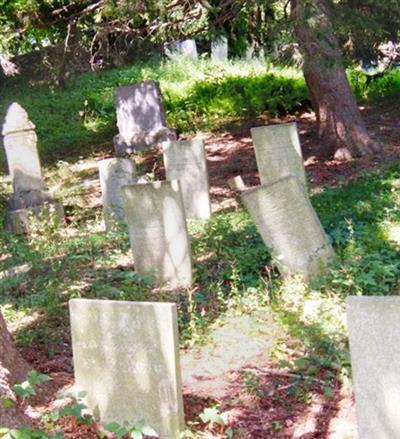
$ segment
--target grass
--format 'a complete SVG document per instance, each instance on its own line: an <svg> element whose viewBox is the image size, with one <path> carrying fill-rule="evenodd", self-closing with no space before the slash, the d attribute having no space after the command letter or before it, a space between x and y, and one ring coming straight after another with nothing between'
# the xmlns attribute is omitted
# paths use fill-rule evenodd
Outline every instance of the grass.
<svg viewBox="0 0 400 439"><path fill-rule="evenodd" d="M309 107L310 103L304 79L300 71L292 68L280 68L265 64L234 61L223 63L214 63L208 60L174 62L151 61L116 70L93 72L71 78L64 89L57 89L47 84L29 81L24 78L11 79L2 91L0 99L0 119L4 116L10 102L17 101L26 109L37 128L41 158L44 163L53 163L70 156L85 155L84 150L103 143L111 144L113 136L117 133L114 100L114 87L151 79L159 80L163 94L168 122L179 133L191 133L202 130L221 130L228 124L264 114L270 115L285 114ZM349 70L349 77L358 99L376 98L400 92L400 70L395 70L367 84L365 75L356 70Z"/></svg>
<svg viewBox="0 0 400 439"><path fill-rule="evenodd" d="M400 241L393 240L400 226L400 164L388 170L364 176L355 182L338 189L328 189L312 198L312 202L334 246L337 256L335 264L328 276L309 289L295 279L283 282L273 269L270 256L247 213L243 210L219 213L206 223L191 222L189 227L194 259L196 286L193 291L160 291L153 288L151 277L140 276L132 270L127 232L123 229L107 233L102 231L99 222L101 215L98 204L87 208L84 216L79 208L70 214L72 221L69 226L60 228L55 225L33 231L28 240L0 233L0 245L2 252L0 271L26 262L32 265L31 272L0 282L0 302L9 320L20 320L32 314L40 316L37 323L28 330L16 331L19 343L44 343L55 342L60 335L60 328L67 327L66 304L69 299L78 297L105 298L120 300L174 300L178 305L182 347L204 342L212 322L220 320L227 313L253 313L260 309L273 309L275 322L283 329L275 349L278 360L290 358L291 367L318 370L322 367L331 368L335 374L347 374L348 358L344 320L344 299L348 294L379 295L397 294L399 289L400 263L398 256ZM79 165L71 166L64 165L52 173L51 180L64 189L58 194L66 205L85 166L83 160Z"/></svg>

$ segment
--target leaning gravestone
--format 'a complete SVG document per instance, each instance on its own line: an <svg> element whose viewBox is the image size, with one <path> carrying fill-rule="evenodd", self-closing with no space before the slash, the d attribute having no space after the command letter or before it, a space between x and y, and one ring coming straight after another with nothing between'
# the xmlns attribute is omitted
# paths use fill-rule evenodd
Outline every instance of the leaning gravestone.
<svg viewBox="0 0 400 439"><path fill-rule="evenodd" d="M180 182L184 206L187 218L208 219L211 214L211 210L209 194L209 187L207 167L204 143L202 139L196 139L189 141L183 141L167 142L163 143L163 154L167 180L179 180Z"/></svg>
<svg viewBox="0 0 400 439"><path fill-rule="evenodd" d="M394 439L400 437L400 327L399 323L400 307L400 297L354 297L347 297L347 316L353 379L354 384L358 430L361 439Z"/></svg>
<svg viewBox="0 0 400 439"><path fill-rule="evenodd" d="M154 303L80 299L74 299L69 302L70 311L75 380L75 391L86 393L87 404L101 423L117 422L121 425L142 420L164 439L177 439L184 426L178 342L176 303Z"/></svg>
<svg viewBox="0 0 400 439"><path fill-rule="evenodd" d="M114 145L117 155L131 154L134 150L141 150L153 147L167 140L174 140L176 137L174 131L169 128L166 123L161 91L158 82L153 80L149 80L133 85L123 86L116 88L116 102L117 124L120 133L114 137Z"/></svg>
<svg viewBox="0 0 400 439"><path fill-rule="evenodd" d="M194 60L197 60L198 56L196 41L193 39L187 39L185 40L179 40L167 45L165 50L165 54L172 60L180 58L186 58Z"/></svg>
<svg viewBox="0 0 400 439"><path fill-rule="evenodd" d="M187 231L183 202L179 182L173 179L172 181L159 181L152 183L127 186L122 188L126 218L136 271L141 274L153 273L158 284L168 284L172 287L180 286L187 287L191 285L192 279L192 268L190 244Z"/></svg>
<svg viewBox="0 0 400 439"><path fill-rule="evenodd" d="M37 138L34 124L30 121L26 112L18 103L14 103L8 108L2 131L6 156L9 170L13 185L13 194L9 201L6 216L6 229L10 232L19 234L28 232L29 226L29 217L32 213L39 221L41 217L47 218L52 207L60 219L64 217L64 213L62 205L56 201L44 185L37 147Z"/></svg>
<svg viewBox="0 0 400 439"><path fill-rule="evenodd" d="M301 273L306 281L322 273L333 256L333 250L303 187L296 177L289 176L281 179L269 185L263 185L255 188L247 189L241 192L241 197L265 243L270 249L282 274L288 274Z"/></svg>
<svg viewBox="0 0 400 439"><path fill-rule="evenodd" d="M296 123L282 124L258 127L250 129L254 145L257 163L261 184L270 184L279 179L291 175L296 176L306 187L306 178L300 144Z"/></svg>
<svg viewBox="0 0 400 439"><path fill-rule="evenodd" d="M117 224L125 223L125 215L121 187L127 185L136 184L135 165L134 161L126 158L112 158L110 159L106 159L99 162L99 173L102 196L104 222L107 230L111 229Z"/></svg>
<svg viewBox="0 0 400 439"><path fill-rule="evenodd" d="M228 59L228 41L226 37L224 36L220 36L218 37L214 37L211 42L211 59L214 61L227 61Z"/></svg>

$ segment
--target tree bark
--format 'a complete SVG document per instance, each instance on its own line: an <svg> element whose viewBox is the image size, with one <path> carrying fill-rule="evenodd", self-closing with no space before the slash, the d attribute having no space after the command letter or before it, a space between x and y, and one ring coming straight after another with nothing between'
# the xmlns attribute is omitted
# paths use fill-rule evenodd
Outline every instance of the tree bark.
<svg viewBox="0 0 400 439"><path fill-rule="evenodd" d="M317 119L318 134L321 150L325 155L344 160L380 151L381 146L370 137L353 94L347 78L340 49L331 22L327 0L291 0L291 11L294 22L296 40L303 57L303 71Z"/></svg>
<svg viewBox="0 0 400 439"><path fill-rule="evenodd" d="M16 403L14 392L12 390L12 385L24 381L26 375L29 370L29 366L21 356L15 347L7 328L3 317L0 310L0 427L15 428L23 426L27 426L31 424L30 419L25 415L23 411ZM10 401L14 405L11 407L6 407Z"/></svg>

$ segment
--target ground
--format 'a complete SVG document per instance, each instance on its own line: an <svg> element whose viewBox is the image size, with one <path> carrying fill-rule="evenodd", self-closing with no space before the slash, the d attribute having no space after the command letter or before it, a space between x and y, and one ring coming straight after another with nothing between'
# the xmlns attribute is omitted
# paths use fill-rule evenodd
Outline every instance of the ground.
<svg viewBox="0 0 400 439"><path fill-rule="evenodd" d="M182 350L182 361L185 411L187 423L199 422L198 415L204 408L218 404L218 409L225 419L225 426L192 425L198 432L199 437L220 438L227 437L227 428L232 427L236 438L334 438L338 439L357 438L354 403L351 389L334 382L332 395L326 393L324 370L318 377L309 377L295 373L263 355L275 334L266 312L257 322L258 337L250 330L251 322L242 316L232 316L220 326L216 325L208 345L199 348ZM227 188L227 181L231 176L241 175L247 185L251 186L259 183L249 128L258 123L278 123L297 120L311 192L320 192L327 186L340 186L356 178L361 174L387 165L398 160L400 149L400 109L395 99L362 108L363 115L373 136L384 145L382 153L377 156L360 158L346 163L324 159L316 140L314 114L304 113L282 119L258 120L232 127L229 131L222 133L204 133L209 169L213 211L236 209L240 206L236 194ZM53 379L44 392L44 397L33 404L32 412L35 416L53 408L55 391L72 384L71 351L68 334L63 334L61 338L65 342L52 345L32 344L22 349L22 353L30 364L38 371L49 374ZM96 161L112 155L111 145L105 145L88 159L81 159L82 186L87 193L86 203L92 206L100 205L99 186L95 173L84 174L88 169L96 169ZM155 178L163 178L162 162L157 151L152 151L140 156L138 163L141 169L154 174ZM93 428L77 426L73 419L68 418L63 421L66 432L65 437L88 439L97 437ZM309 383L303 395L299 393L305 380ZM19 322L10 328L16 330ZM50 350L53 357L47 356Z"/></svg>

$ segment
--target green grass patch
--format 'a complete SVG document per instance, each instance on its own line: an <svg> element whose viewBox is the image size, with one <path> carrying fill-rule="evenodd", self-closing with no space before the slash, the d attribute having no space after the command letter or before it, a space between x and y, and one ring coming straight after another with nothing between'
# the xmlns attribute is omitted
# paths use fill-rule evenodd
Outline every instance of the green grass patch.
<svg viewBox="0 0 400 439"><path fill-rule="evenodd" d="M9 321L17 321L34 314L41 316L35 324L16 333L20 343L46 343L50 338L55 344L57 338L68 334L67 302L70 298L83 297L122 300L171 300L177 302L182 345L191 345L204 342L213 322L223 320L226 314L254 314L268 308L273 311L273 319L281 329L274 351L276 359L300 374L317 375L323 369L329 368L332 379L340 375L344 380L348 375L348 353L346 340L344 299L348 294L367 295L387 295L399 293L400 264L400 164L389 169L364 176L349 185L334 189L327 189L322 193L312 197L312 202L334 246L337 258L328 275L310 288L295 279L283 281L273 267L271 258L247 212L242 210L217 214L207 223L192 221L189 228L191 237L195 271L195 288L190 291L160 291L153 288L152 276L140 276L133 271L126 229L107 234L99 229L100 208L87 208L84 217L78 209L70 226L60 228L52 226L35 231L27 240L0 232L0 245L2 252L0 271L28 262L32 266L31 271L13 279L0 281L0 303ZM65 185L77 186L76 179L62 167L52 177L52 182L63 176ZM62 195L67 200L71 195L65 186ZM69 170L81 172L82 164Z"/></svg>

